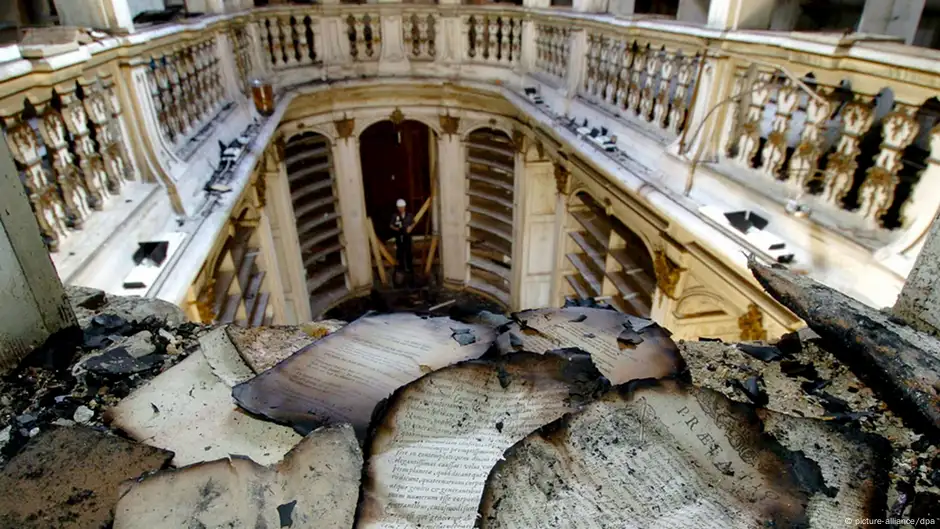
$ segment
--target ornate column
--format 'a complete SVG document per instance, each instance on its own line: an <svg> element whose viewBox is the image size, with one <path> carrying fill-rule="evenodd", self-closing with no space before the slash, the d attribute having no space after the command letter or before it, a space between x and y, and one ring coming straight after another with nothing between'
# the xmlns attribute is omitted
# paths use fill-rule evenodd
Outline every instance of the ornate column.
<svg viewBox="0 0 940 529"><path fill-rule="evenodd" d="M467 207L466 188L466 149L458 132L459 126L459 118L448 116L440 116L441 129L445 132L438 137L438 174L441 220L440 228L442 273L444 282L456 286L462 286L466 283L468 276Z"/></svg>
<svg viewBox="0 0 940 529"><path fill-rule="evenodd" d="M355 124L352 118L334 121L338 138L333 147L333 157L336 181L335 185L341 218L342 232L345 243L345 256L348 272L350 293L360 290L370 291L373 285L371 252L366 221L364 190L362 177L359 141L353 134Z"/></svg>

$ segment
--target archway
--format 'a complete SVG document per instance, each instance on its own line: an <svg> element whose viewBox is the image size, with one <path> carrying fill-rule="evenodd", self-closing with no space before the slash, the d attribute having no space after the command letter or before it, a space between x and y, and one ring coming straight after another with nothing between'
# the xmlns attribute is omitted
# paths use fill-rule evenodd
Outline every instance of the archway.
<svg viewBox="0 0 940 529"><path fill-rule="evenodd" d="M432 163L434 135L429 127L423 123L411 120L396 122L385 120L373 124L364 130L360 136L360 152L365 200L367 215L372 219L378 240L385 241L393 237L394 233L390 226L392 217L396 214L396 199L404 199L409 212L416 215L432 193L431 175L434 169ZM427 214L418 221L412 232L415 242L415 258L419 257L422 237L432 234L432 213L435 208L430 208ZM414 263L416 270L419 263Z"/></svg>

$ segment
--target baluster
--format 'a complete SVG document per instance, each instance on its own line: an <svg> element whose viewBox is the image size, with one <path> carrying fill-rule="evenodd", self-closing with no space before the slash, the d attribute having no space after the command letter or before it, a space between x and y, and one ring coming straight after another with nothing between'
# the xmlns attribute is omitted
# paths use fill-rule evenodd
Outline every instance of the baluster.
<svg viewBox="0 0 940 529"><path fill-rule="evenodd" d="M801 136L800 142L791 157L787 177L791 185L801 192L807 190L808 183L820 178L817 174L818 160L822 154L823 134L825 125L829 118L833 106L827 97L831 89L817 89L817 93L824 97L821 101L809 96L806 108L806 121Z"/></svg>
<svg viewBox="0 0 940 529"><path fill-rule="evenodd" d="M498 26L499 16L488 16L487 37L485 52L485 57L490 60L496 61L500 58L498 56L499 50L498 45Z"/></svg>
<svg viewBox="0 0 940 529"><path fill-rule="evenodd" d="M181 106L184 108L183 115L186 121L186 128L191 131L201 119L196 103L195 74L195 68L192 61L192 48L185 48L180 54L179 70L180 76L180 84L182 93Z"/></svg>
<svg viewBox="0 0 940 529"><path fill-rule="evenodd" d="M107 93L110 87L106 87L103 83L96 83L85 88L85 97L83 102L87 116L92 124L99 147L98 151L103 160L105 170L108 176L108 184L110 189L117 194L125 182L130 179L124 153L122 135L120 131L120 124L115 116L119 115L120 111L119 102L115 101L117 112L113 111L109 104Z"/></svg>
<svg viewBox="0 0 940 529"><path fill-rule="evenodd" d="M68 149L68 139L66 133L66 126L59 112L54 109L51 104L47 104L45 109L39 120L39 132L49 154L55 177L64 200L63 210L66 216L71 219L72 226L77 229L81 229L86 218L90 216L91 212L88 196L80 180L77 176L72 156Z"/></svg>
<svg viewBox="0 0 940 529"><path fill-rule="evenodd" d="M595 94L595 88L597 83L598 69L598 43L599 37L589 33L588 37L587 68L587 73L585 77L583 88L587 95L591 95Z"/></svg>
<svg viewBox="0 0 940 529"><path fill-rule="evenodd" d="M787 145L787 138L793 113L799 101L799 95L791 80L787 80L778 90L775 115L772 121L771 130L761 154L762 164L759 170L764 174L776 179L781 177L780 171L785 160Z"/></svg>
<svg viewBox="0 0 940 529"><path fill-rule="evenodd" d="M272 61L272 66L276 69L285 65L283 46L281 38L281 27L279 19L277 16L268 17L269 33L271 39Z"/></svg>
<svg viewBox="0 0 940 529"><path fill-rule="evenodd" d="M630 79L635 55L634 55L632 46L629 42L621 41L621 62L619 74L618 88L615 101L618 106L623 109L629 108L628 98L630 83Z"/></svg>
<svg viewBox="0 0 940 529"><path fill-rule="evenodd" d="M515 64L520 61L521 51L522 22L518 18L510 19L512 24L512 44L511 48L512 60Z"/></svg>
<svg viewBox="0 0 940 529"><path fill-rule="evenodd" d="M368 26L366 19L367 15L356 17L356 40L357 56L361 61L369 58L366 34L365 33Z"/></svg>
<svg viewBox="0 0 940 529"><path fill-rule="evenodd" d="M601 96L606 103L610 104L614 104L614 99L617 88L617 77L619 74L619 70L617 66L618 59L617 50L617 42L609 38L605 38L605 45L604 50L605 54L604 79L604 89Z"/></svg>
<svg viewBox="0 0 940 529"><path fill-rule="evenodd" d="M62 113L65 124L72 136L75 153L78 159L78 165L84 178L85 187L89 194L91 206L97 210L102 209L105 198L111 194L108 179L108 175L104 168L101 158L96 151L94 143L90 137L90 132L88 126L88 118L83 104L74 93L65 93L60 95L62 102Z"/></svg>
<svg viewBox="0 0 940 529"><path fill-rule="evenodd" d="M157 97L158 119L160 123L161 130L168 141L173 142L178 132L175 127L172 104L172 100L169 88L169 83L166 70L166 57L163 55L153 61L153 73L155 84L157 88Z"/></svg>
<svg viewBox="0 0 940 529"><path fill-rule="evenodd" d="M169 95L173 111L173 115L176 122L176 129L180 135L186 136L189 126L189 118L187 114L182 96L182 89L180 85L179 60L180 51L178 49L171 54L167 56L167 62L166 66L169 85Z"/></svg>
<svg viewBox="0 0 940 529"><path fill-rule="evenodd" d="M267 18L257 21L258 33L260 39L264 57L264 62L267 70L273 69L275 65L274 56L273 37L269 26L269 22Z"/></svg>
<svg viewBox="0 0 940 529"><path fill-rule="evenodd" d="M635 50L633 64L631 72L631 79L628 97L629 107L635 114L640 114L640 105L642 97L642 89L641 85L642 75L646 67L646 63L648 59L648 49L644 47L639 47Z"/></svg>
<svg viewBox="0 0 940 529"><path fill-rule="evenodd" d="M425 36L427 58L433 60L436 56L436 33L437 21L434 14L427 14L423 27L424 28Z"/></svg>
<svg viewBox="0 0 940 529"><path fill-rule="evenodd" d="M688 95L694 69L695 59L687 56L682 56L677 75L677 84L675 94L672 100L672 107L669 114L669 130L677 135L681 133L684 127L687 114L688 99Z"/></svg>
<svg viewBox="0 0 940 529"><path fill-rule="evenodd" d="M641 94L640 110L639 115L648 121L651 121L653 117L654 97L654 88L656 85L656 78L660 68L661 60L660 52L650 50L646 66L646 77Z"/></svg>
<svg viewBox="0 0 940 529"><path fill-rule="evenodd" d="M558 76L563 82L567 77L567 71L570 52L570 32L567 28L559 30L560 36L560 52L558 57L559 61L559 72Z"/></svg>
<svg viewBox="0 0 940 529"><path fill-rule="evenodd" d="M308 43L306 27L304 18L295 18L293 29L297 39L297 50L299 53L299 64L304 65L310 64L312 60Z"/></svg>
<svg viewBox="0 0 940 529"><path fill-rule="evenodd" d="M738 150L735 160L744 167L751 167L751 162L758 149L760 136L760 126L764 108L770 94L772 77L771 73L759 73L751 93L751 101L739 131Z"/></svg>
<svg viewBox="0 0 940 529"><path fill-rule="evenodd" d="M417 25L417 14L412 14L403 16L403 42L406 47L410 47L411 51L410 55L413 59L419 57L420 53L420 37Z"/></svg>
<svg viewBox="0 0 940 529"><path fill-rule="evenodd" d="M297 65L297 56L295 42L294 28L291 20L294 17L287 15L278 18L280 27L279 29L281 36L284 55L285 66L292 67Z"/></svg>
<svg viewBox="0 0 940 529"><path fill-rule="evenodd" d="M660 78L658 92L656 96L653 118L660 128L666 129L668 113L670 101L670 89L673 76L677 70L676 65L677 58L667 52L663 51L663 58L660 70Z"/></svg>
<svg viewBox="0 0 940 529"><path fill-rule="evenodd" d="M741 127L744 116L742 115L738 104L731 104L731 128L725 149L726 154L730 157L734 155L737 151L739 137L738 132ZM731 100L737 102L747 88L746 70L738 70L735 74L735 81L732 90Z"/></svg>
<svg viewBox="0 0 940 529"><path fill-rule="evenodd" d="M890 207L894 199L896 187L899 181L898 173L901 168L903 150L913 142L919 131L919 125L914 116L918 108L896 101L893 111L883 118L882 141L878 155L874 159L875 165L867 170L865 178L859 190L860 213L873 225L880 225L881 218Z"/></svg>
<svg viewBox="0 0 940 529"><path fill-rule="evenodd" d="M561 72L561 56L562 48L560 40L561 38L561 33L559 29L555 27L550 27L550 57L549 65L551 74L556 77L562 77Z"/></svg>
<svg viewBox="0 0 940 529"><path fill-rule="evenodd" d="M224 96L224 87L222 77L221 63L215 53L216 49L216 43L213 37L205 43L206 53L209 59L210 69L210 81L213 87L212 94L212 101L211 112L215 112L221 104Z"/></svg>
<svg viewBox="0 0 940 529"><path fill-rule="evenodd" d="M24 167L24 183L42 234L51 252L58 251L61 240L68 236L67 216L55 185L42 165L39 142L32 127L15 117L4 117L6 128L6 139L14 159Z"/></svg>
<svg viewBox="0 0 940 529"><path fill-rule="evenodd" d="M838 207L842 208L842 201L851 189L854 178L854 174L858 166L857 158L860 153L859 145L860 139L870 128L874 119L874 114L872 105L873 97L865 95L856 95L854 101L846 105L842 112L843 129L837 145L836 151L829 156L825 171L826 188L823 195L825 199Z"/></svg>
<svg viewBox="0 0 940 529"><path fill-rule="evenodd" d="M503 16L499 18L500 44L499 54L500 62L507 65L511 62L511 29L509 19Z"/></svg>

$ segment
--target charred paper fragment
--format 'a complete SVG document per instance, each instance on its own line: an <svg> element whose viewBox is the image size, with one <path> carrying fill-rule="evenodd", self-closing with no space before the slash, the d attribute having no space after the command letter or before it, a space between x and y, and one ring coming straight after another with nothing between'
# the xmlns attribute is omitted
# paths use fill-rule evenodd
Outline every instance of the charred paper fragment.
<svg viewBox="0 0 940 529"><path fill-rule="evenodd" d="M577 412L539 430L510 448L488 477L480 507L480 527L487 529L526 529L534 527L681 527L747 529L758 527L797 528L829 528L834 520L863 518L885 511L878 492L888 474L884 440L839 429L822 421L784 416L732 402L715 392L666 381L656 385L621 386Z"/></svg>
<svg viewBox="0 0 940 529"><path fill-rule="evenodd" d="M135 440L175 451L174 464L180 466L227 457L231 454L245 455L262 464L274 464L302 438L290 428L252 417L238 410L231 394L234 384L251 376L251 370L242 361L225 328L219 328L200 338L200 348L180 363L148 382L107 412L105 417Z"/></svg>
<svg viewBox="0 0 940 529"><path fill-rule="evenodd" d="M232 457L161 472L126 485L115 509L114 529L151 529L160 527L203 528L231 527L246 528L351 528L354 518L361 473L362 455L352 428L348 425L336 425L318 429L306 437L275 466L262 466L245 457Z"/></svg>
<svg viewBox="0 0 940 529"><path fill-rule="evenodd" d="M516 353L491 361L469 361L434 372L398 390L377 413L367 445L368 460L357 528L364 529L407 527L472 528L486 476L505 449L532 431L593 400L610 386L585 353L549 354Z"/></svg>
<svg viewBox="0 0 940 529"><path fill-rule="evenodd" d="M0 527L23 529L74 528L104 527L111 519L110 511L118 497L120 483L128 479L133 479L146 472L163 468L173 456L171 452L132 442L116 436L85 427L68 427L49 430L41 433L31 440L23 450L9 461L0 474L0 514Z"/></svg>
<svg viewBox="0 0 940 529"><path fill-rule="evenodd" d="M761 345L749 343L740 343L736 345L738 349L755 358L767 362L774 361L779 359L783 356L783 352L775 346L767 345Z"/></svg>
<svg viewBox="0 0 940 529"><path fill-rule="evenodd" d="M892 321L892 317L810 279L785 270L767 267L751 261L750 270L768 293L802 319L823 339L834 356L846 364L901 416L936 436L940 435L940 395L934 388L940 387L940 340L902 324Z"/></svg>
<svg viewBox="0 0 940 529"><path fill-rule="evenodd" d="M302 349L273 368L234 388L232 395L240 406L252 413L265 416L277 422L290 425L302 435L324 424L349 422L363 438L375 405L398 388L422 376L428 368L436 370L460 361L477 358L483 354L496 339L495 331L490 326L475 324L461 324L447 317L423 318L411 313L397 313L362 318ZM452 328L467 330L476 341L464 346L456 340Z"/></svg>
<svg viewBox="0 0 940 529"><path fill-rule="evenodd" d="M502 336L498 344L501 352L524 351L539 353L568 349L576 349L590 354L598 368L612 383L619 384L642 378L659 378L683 371L684 363L668 332L650 320L627 315L611 310L582 307L568 307L560 309L540 309L524 311L513 315L518 324L507 329L509 349L504 348L507 342Z"/></svg>
<svg viewBox="0 0 940 529"><path fill-rule="evenodd" d="M321 335L311 335L301 326L281 326L246 328L231 325L225 328L229 338L244 361L251 369L256 374L269 369L295 352L311 344L330 332L325 332Z"/></svg>

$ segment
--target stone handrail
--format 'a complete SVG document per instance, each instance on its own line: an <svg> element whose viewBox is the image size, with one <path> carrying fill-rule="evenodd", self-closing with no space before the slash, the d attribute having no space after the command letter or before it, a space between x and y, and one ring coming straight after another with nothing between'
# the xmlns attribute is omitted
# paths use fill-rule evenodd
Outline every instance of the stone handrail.
<svg viewBox="0 0 940 529"><path fill-rule="evenodd" d="M167 149L185 166L192 138L225 119L226 103L247 92L250 77L264 74L282 86L332 79L368 76L454 77L505 84L519 90L535 81L556 101L554 111L565 114L565 101L581 100L624 126L643 130L680 158L783 201L788 198L812 209L811 219L885 254L901 254L915 249L940 203L935 184L940 147L932 97L940 86L936 52L888 42L855 41L839 35L745 31L725 32L674 22L641 18L630 20L560 11L499 6L367 5L277 6L163 26L124 37L93 36L93 43L62 47L57 55L34 56L36 49L23 47L22 56L0 64L0 117L50 248L120 190L122 181L137 179L173 183L162 163L142 158ZM127 121L120 110L128 105L146 106L155 126ZM141 140L148 148L129 148L128 137Z"/></svg>

